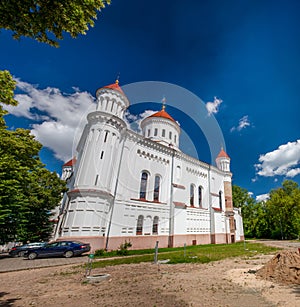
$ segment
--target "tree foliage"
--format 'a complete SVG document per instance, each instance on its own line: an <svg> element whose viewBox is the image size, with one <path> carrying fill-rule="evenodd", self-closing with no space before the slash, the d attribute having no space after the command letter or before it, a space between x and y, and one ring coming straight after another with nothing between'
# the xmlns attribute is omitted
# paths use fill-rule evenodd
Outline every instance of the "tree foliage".
<svg viewBox="0 0 300 307"><path fill-rule="evenodd" d="M294 239L300 236L300 189L297 183L291 180L285 180L280 188L270 191L270 198L266 204L268 211L268 215L271 233L271 238L280 239Z"/></svg>
<svg viewBox="0 0 300 307"><path fill-rule="evenodd" d="M233 200L234 206L242 208L243 221L244 225L244 232L246 237L282 239L294 239L299 237L300 233L300 190L298 184L295 182L290 180L286 180L282 183L282 187L270 191L269 199L264 202L256 202L249 194L247 190L233 185Z"/></svg>
<svg viewBox="0 0 300 307"><path fill-rule="evenodd" d="M94 27L94 21L97 17L97 12L104 8L106 4L110 4L110 0L50 0L0 0L0 28L2 28L13 31L13 37L18 39L22 36L26 36L34 39L57 47L59 45L57 41L63 39L63 32L68 32L74 39L80 34L85 34L89 27Z"/></svg>
<svg viewBox="0 0 300 307"><path fill-rule="evenodd" d="M14 98L14 92L16 85L16 83L9 72L5 70L6 71L0 71L0 103L8 105L11 105L16 106L17 102ZM7 114L7 113L3 108L1 104L0 105L0 127L3 127L5 123L3 117L3 115Z"/></svg>
<svg viewBox="0 0 300 307"><path fill-rule="evenodd" d="M262 203L257 203L249 193L246 189L240 187L233 184L233 203L234 207L238 207L242 209L243 222L244 228L244 232L246 237L264 237L268 234L266 234L268 226L266 223L265 208Z"/></svg>
<svg viewBox="0 0 300 307"><path fill-rule="evenodd" d="M0 244L14 240L23 241L44 240L48 239L52 231L52 224L49 218L53 209L57 206L61 198L62 193L66 190L65 182L59 179L56 173L52 173L46 169L40 160L38 155L42 145L31 136L29 130L21 129L17 129L13 131L6 129L5 122L3 115L7 113L0 104L0 203ZM4 71L0 73L0 95L2 104L16 105L13 92L15 84L9 73Z"/></svg>

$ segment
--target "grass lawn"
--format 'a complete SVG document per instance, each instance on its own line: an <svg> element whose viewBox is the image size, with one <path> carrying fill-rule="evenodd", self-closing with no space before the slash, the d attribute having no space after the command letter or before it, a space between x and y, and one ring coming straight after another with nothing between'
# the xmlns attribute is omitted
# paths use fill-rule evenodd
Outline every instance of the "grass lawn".
<svg viewBox="0 0 300 307"><path fill-rule="evenodd" d="M276 251L279 248L270 247L260 243L253 243L247 242L246 244L242 243L228 244L218 244L200 245L177 248L160 248L158 251L158 260L161 261L168 259L170 264L181 263L208 263L208 262L220 260L231 257L239 257L250 258L260 254L268 254ZM93 261L93 267L96 268L113 265L147 262L154 262L154 249L148 249L146 250L127 250L127 255L122 257L118 256L116 251L108 252L102 252L103 255L99 257L95 257L95 260L101 259L101 261ZM115 259L104 259L113 257Z"/></svg>

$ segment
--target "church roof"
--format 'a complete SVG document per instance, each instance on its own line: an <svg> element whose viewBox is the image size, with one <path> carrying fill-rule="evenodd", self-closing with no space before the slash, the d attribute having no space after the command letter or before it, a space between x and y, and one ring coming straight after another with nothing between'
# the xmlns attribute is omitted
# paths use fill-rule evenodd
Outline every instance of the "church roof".
<svg viewBox="0 0 300 307"><path fill-rule="evenodd" d="M71 166L75 165L76 162L76 158L73 158L67 162L63 165L63 167L70 166Z"/></svg>
<svg viewBox="0 0 300 307"><path fill-rule="evenodd" d="M168 119L176 123L176 122L164 109L164 108L160 111L155 113L148 117L160 117Z"/></svg>
<svg viewBox="0 0 300 307"><path fill-rule="evenodd" d="M102 88L107 88L115 90L119 92L124 95L125 95L125 94L119 85L119 81L117 80L116 79L115 83L108 85L107 85Z"/></svg>
<svg viewBox="0 0 300 307"><path fill-rule="evenodd" d="M217 157L218 158L229 158L230 160L230 158L224 150L223 147Z"/></svg>

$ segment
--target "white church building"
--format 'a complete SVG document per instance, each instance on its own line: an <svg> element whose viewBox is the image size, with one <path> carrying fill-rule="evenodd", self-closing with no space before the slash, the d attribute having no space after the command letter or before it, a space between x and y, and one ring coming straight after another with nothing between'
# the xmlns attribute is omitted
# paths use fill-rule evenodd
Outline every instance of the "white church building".
<svg viewBox="0 0 300 307"><path fill-rule="evenodd" d="M56 240L68 239L89 242L93 250L100 249L114 250L126 241L132 243L132 249L153 248L158 240L160 247L176 247L180 246L216 243L233 243L244 239L242 219L239 209L233 208L230 163L230 158L222 148L216 159L216 166L210 165L183 153L179 148L180 126L167 112L164 105L160 111L144 119L141 123L142 135L130 130L123 119L124 113L129 105L128 99L117 82L99 89L96 91L97 103L96 110L88 114L86 124L77 147L77 156L63 165L62 179L67 181L69 191L65 194L60 208L55 234Z"/></svg>

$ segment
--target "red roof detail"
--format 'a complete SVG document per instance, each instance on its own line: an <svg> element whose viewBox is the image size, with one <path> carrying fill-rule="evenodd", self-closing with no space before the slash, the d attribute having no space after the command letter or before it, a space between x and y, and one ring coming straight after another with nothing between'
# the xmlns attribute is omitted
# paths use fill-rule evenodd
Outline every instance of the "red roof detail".
<svg viewBox="0 0 300 307"><path fill-rule="evenodd" d="M161 111L157 112L150 116L148 117L160 117L168 119L176 123L176 122L166 111L162 109Z"/></svg>
<svg viewBox="0 0 300 307"><path fill-rule="evenodd" d="M71 166L75 165L76 161L76 158L73 158L67 162L63 165L63 167L67 166Z"/></svg>
<svg viewBox="0 0 300 307"><path fill-rule="evenodd" d="M218 158L229 158L230 160L230 158L227 154L223 149L223 147L217 157Z"/></svg>
<svg viewBox="0 0 300 307"><path fill-rule="evenodd" d="M118 79L115 83L105 86L102 88L107 88L118 91L122 94L125 95L125 94L119 85Z"/></svg>

